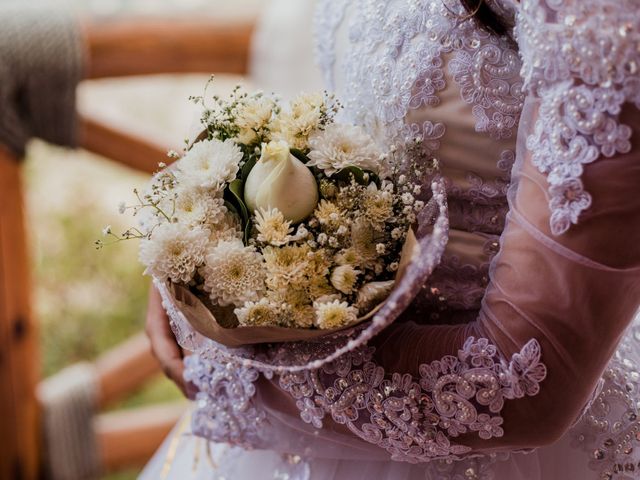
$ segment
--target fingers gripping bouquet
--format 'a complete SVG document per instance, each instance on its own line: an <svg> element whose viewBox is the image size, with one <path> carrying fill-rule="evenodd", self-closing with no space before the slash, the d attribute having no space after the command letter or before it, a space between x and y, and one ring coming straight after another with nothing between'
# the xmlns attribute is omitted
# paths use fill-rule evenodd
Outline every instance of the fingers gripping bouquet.
<svg viewBox="0 0 640 480"><path fill-rule="evenodd" d="M248 94L237 88L228 99L215 98L214 108L207 108L202 97L194 99L202 104L204 131L176 162L155 175L146 193L136 192L138 204L121 207L121 211L131 209L140 219L141 226L117 238L141 238L140 259L148 274L167 285L182 312L197 331L228 346L267 341L301 340L351 326L368 318L390 293L402 264L403 246L412 238L411 227L424 204L417 198L421 189L398 170L394 147L384 152L362 128L334 121L340 104L327 94L303 94L284 109L277 101L260 93Z"/></svg>

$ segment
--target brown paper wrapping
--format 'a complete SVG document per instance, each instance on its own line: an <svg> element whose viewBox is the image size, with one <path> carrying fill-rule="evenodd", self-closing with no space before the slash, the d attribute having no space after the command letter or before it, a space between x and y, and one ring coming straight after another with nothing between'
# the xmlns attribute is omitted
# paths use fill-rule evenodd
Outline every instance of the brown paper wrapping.
<svg viewBox="0 0 640 480"><path fill-rule="evenodd" d="M310 340L350 328L368 320L382 307L384 301L353 323L336 329L315 329L257 326L238 327L238 322L233 312L234 307L222 307L213 305L205 298L201 298L183 286L170 283L166 284L176 306L195 330L202 335L228 347L239 347L245 345L264 343L275 343ZM396 277L396 283L404 275L412 257L418 253L419 246L414 233L410 230L402 250L399 268Z"/></svg>

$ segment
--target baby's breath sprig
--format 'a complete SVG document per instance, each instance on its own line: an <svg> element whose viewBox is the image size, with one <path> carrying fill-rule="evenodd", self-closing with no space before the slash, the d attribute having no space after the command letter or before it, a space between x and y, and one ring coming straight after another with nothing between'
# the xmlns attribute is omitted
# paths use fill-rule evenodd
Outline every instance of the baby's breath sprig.
<svg viewBox="0 0 640 480"><path fill-rule="evenodd" d="M138 229L134 227L128 229L120 235L115 234L112 229L111 225L108 225L103 228L102 232L104 237L112 238L112 241L104 241L99 239L94 242L96 249L100 249L106 246L112 245L118 243L122 241L134 239L145 239L150 237L150 233L145 234Z"/></svg>

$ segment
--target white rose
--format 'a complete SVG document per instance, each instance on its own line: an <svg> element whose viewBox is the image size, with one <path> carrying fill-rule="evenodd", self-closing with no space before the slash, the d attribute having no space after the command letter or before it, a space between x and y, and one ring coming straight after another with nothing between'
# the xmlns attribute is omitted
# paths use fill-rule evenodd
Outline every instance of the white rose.
<svg viewBox="0 0 640 480"><path fill-rule="evenodd" d="M283 141L273 141L263 145L261 157L251 171L246 180L244 191L244 199L247 206L252 212L258 209L266 210L276 208L284 215L285 219L294 223L303 220L313 212L319 200L316 181L310 170L299 160L290 153L289 145Z"/></svg>

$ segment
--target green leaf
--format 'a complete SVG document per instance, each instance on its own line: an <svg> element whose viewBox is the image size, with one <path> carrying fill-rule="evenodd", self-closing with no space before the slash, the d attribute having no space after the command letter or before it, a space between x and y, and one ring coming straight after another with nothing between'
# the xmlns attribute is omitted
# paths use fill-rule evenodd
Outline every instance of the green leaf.
<svg viewBox="0 0 640 480"><path fill-rule="evenodd" d="M369 171L365 171L357 167L353 166L349 166L342 169L334 174L331 178L337 180L346 182L350 182L352 177L353 177L358 184L366 186L373 182L379 187L380 185L380 180L378 176L374 173Z"/></svg>
<svg viewBox="0 0 640 480"><path fill-rule="evenodd" d="M251 171L256 164L258 160L257 156L253 155L245 162L241 170L241 179L243 183L245 182Z"/></svg>
<svg viewBox="0 0 640 480"><path fill-rule="evenodd" d="M244 230L244 236L243 241L244 239L244 244L247 245L250 237L252 228L252 223L250 219L246 224Z"/></svg>
<svg viewBox="0 0 640 480"><path fill-rule="evenodd" d="M298 149L292 148L291 147L290 152L291 154L305 164L309 162L310 159L308 157L304 152Z"/></svg>
<svg viewBox="0 0 640 480"><path fill-rule="evenodd" d="M236 215L240 218L242 218L237 208L229 201L225 200L224 202L224 206L232 213Z"/></svg>
<svg viewBox="0 0 640 480"><path fill-rule="evenodd" d="M224 193L224 198L235 206L241 217L243 226L245 226L249 220L250 215L245 203L244 204L243 195L244 184L241 179L236 179L229 184Z"/></svg>

